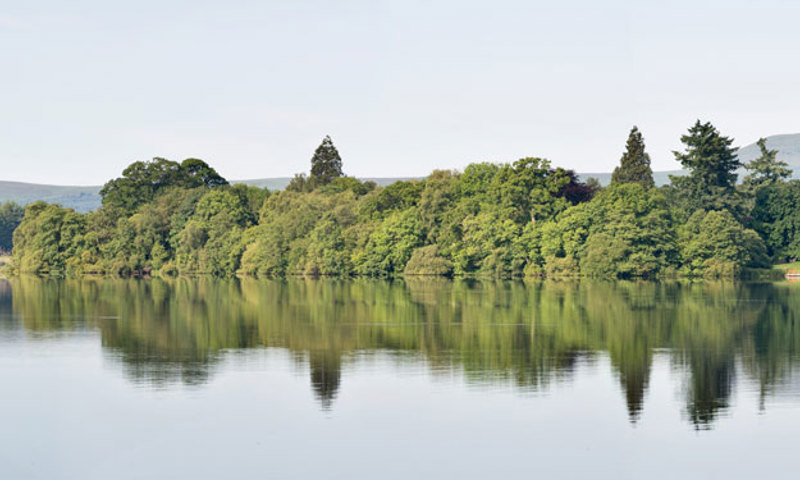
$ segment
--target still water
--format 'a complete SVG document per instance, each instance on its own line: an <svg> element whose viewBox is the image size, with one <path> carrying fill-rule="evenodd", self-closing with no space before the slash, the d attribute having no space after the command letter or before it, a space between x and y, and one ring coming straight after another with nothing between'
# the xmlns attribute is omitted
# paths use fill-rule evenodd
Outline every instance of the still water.
<svg viewBox="0 0 800 480"><path fill-rule="evenodd" d="M0 478L90 479L151 478L796 478L800 415L800 284L594 282L514 282L429 280L383 281L361 280L50 280L22 277L0 283Z"/></svg>

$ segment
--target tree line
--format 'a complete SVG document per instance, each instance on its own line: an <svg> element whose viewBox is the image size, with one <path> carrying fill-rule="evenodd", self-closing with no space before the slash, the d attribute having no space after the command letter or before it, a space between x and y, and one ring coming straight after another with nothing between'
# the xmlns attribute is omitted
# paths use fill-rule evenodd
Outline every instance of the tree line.
<svg viewBox="0 0 800 480"><path fill-rule="evenodd" d="M26 207L23 219L14 233L14 264L17 271L42 274L209 274L222 277L243 274L270 277L290 275L319 275L391 277L400 275L587 276L619 278L676 276L729 277L800 256L800 182L789 179L792 170L760 139L761 156L742 166L732 139L724 136L710 123L696 122L681 139L684 149L673 154L689 175L671 178L671 184L656 188L642 133L634 126L610 185L602 189L596 181L582 182L573 171L555 167L542 158L524 158L509 164L475 163L460 171L436 170L423 180L401 181L382 187L344 175L341 155L327 136L312 157L310 175L298 174L282 192L241 185L231 185L203 160L189 159L179 163L161 158L132 164L102 188L102 208L87 214L40 201ZM737 170L743 167L749 172L739 183Z"/></svg>

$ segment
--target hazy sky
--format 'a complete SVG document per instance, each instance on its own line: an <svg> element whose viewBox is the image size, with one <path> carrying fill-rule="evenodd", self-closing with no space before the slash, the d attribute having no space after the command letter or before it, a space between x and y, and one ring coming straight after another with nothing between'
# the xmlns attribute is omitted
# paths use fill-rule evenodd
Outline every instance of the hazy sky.
<svg viewBox="0 0 800 480"><path fill-rule="evenodd" d="M510 161L523 156L546 156L555 164L586 172L610 171L618 161L631 125L641 127L656 170L677 168L670 151L679 147L679 137L695 119L709 120L742 146L768 134L800 132L800 34L797 29L800 2L784 1L411 1L134 1L0 1L0 179L63 184L98 184L119 174L127 163L159 156L177 160L192 156L204 159L229 179L287 176L307 169L310 157L324 135L329 133L342 154L346 173L359 176L423 176L435 168L461 168L475 161Z"/></svg>

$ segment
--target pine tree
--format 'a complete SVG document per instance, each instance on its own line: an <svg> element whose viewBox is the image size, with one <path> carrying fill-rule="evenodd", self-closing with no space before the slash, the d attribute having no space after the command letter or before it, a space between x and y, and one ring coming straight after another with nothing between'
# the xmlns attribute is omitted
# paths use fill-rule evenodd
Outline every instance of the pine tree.
<svg viewBox="0 0 800 480"><path fill-rule="evenodd" d="M742 190L750 194L754 194L760 188L767 185L771 185L790 178L792 171L786 162L777 160L778 151L768 149L766 145L766 138L761 138L757 142L761 155L744 166L750 172L743 180Z"/></svg>
<svg viewBox="0 0 800 480"><path fill-rule="evenodd" d="M649 155L645 151L645 145L642 135L635 125L631 130L626 145L626 150L621 159L620 164L613 172L611 184L630 183L638 183L647 188L653 187L654 183Z"/></svg>
<svg viewBox="0 0 800 480"><path fill-rule="evenodd" d="M686 153L673 152L676 158L684 168L690 170L690 176L699 188L717 187L731 188L735 185L737 177L735 171L741 166L736 153L739 148L731 147L733 139L722 136L710 122L702 124L697 120L694 126L689 129L689 134L681 136L681 142L686 145Z"/></svg>
<svg viewBox="0 0 800 480"><path fill-rule="evenodd" d="M343 176L342 167L342 160L330 137L326 136L320 145L316 150L311 160L311 167L310 180L314 186L326 185L336 178Z"/></svg>
<svg viewBox="0 0 800 480"><path fill-rule="evenodd" d="M698 209L709 210L728 210L738 218L742 218L746 210L743 196L735 188L737 177L736 171L741 165L737 155L738 148L731 147L733 140L720 134L710 122L702 123L698 120L689 130L688 134L681 137L681 142L686 145L685 152L673 152L676 158L685 169L689 170L689 176L670 176L676 197L684 213L688 216Z"/></svg>

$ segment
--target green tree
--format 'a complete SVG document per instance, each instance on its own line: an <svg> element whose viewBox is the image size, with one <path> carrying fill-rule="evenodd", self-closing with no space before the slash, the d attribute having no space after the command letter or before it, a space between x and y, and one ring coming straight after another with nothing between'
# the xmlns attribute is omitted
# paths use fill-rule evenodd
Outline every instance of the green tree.
<svg viewBox="0 0 800 480"><path fill-rule="evenodd" d="M362 182L355 177L343 176L339 176L320 188L321 193L335 194L347 191L350 191L359 196L365 195L376 188L376 184L371 181Z"/></svg>
<svg viewBox="0 0 800 480"><path fill-rule="evenodd" d="M744 228L732 214L725 210L706 212L698 209L678 231L678 240L684 273L691 276L720 277L730 277L738 275L744 267L766 267L766 248L761 239L755 231Z"/></svg>
<svg viewBox="0 0 800 480"><path fill-rule="evenodd" d="M246 206L247 214L247 224L250 225L257 223L259 213L265 201L270 195L270 191L265 188L261 188L240 183L234 185L230 188L230 192L239 197L242 205Z"/></svg>
<svg viewBox="0 0 800 480"><path fill-rule="evenodd" d="M503 277L520 275L524 266L522 261L514 261L522 257L515 254L515 241L520 235L522 228L509 218L499 217L496 212L484 211L475 216L468 216L462 223L463 237L455 250L454 257L456 273L471 273L478 272Z"/></svg>
<svg viewBox="0 0 800 480"><path fill-rule="evenodd" d="M25 207L25 216L13 235L14 245L13 253L14 263L20 272L62 275L79 267L85 242L86 216L56 205L43 202L36 202Z"/></svg>
<svg viewBox="0 0 800 480"><path fill-rule="evenodd" d="M595 222L587 239L585 255L581 259L581 273L587 275L619 278L640 277L652 277L664 273L675 264L677 250L672 215L663 196L656 190L632 183L612 186L602 192L596 199L598 211Z"/></svg>
<svg viewBox="0 0 800 480"><path fill-rule="evenodd" d="M211 188L224 186L229 183L206 163L198 159L188 159L181 163L176 162L162 158L155 158L151 161L147 162L138 161L131 164L122 172L122 176L106 183L100 191L104 207L126 213L131 213L142 204L152 201L159 192L170 187L193 188L202 187Z"/></svg>
<svg viewBox="0 0 800 480"><path fill-rule="evenodd" d="M490 181L483 203L482 210L486 207L497 210L499 214L510 219L521 226L530 221L540 221L549 219L570 206L591 199L593 192L584 184L578 180L574 172L558 168L551 168L550 162L544 158L521 158L512 164L502 164Z"/></svg>
<svg viewBox="0 0 800 480"><path fill-rule="evenodd" d="M764 239L770 255L777 260L796 259L800 258L800 181L793 180L788 182L780 182L766 185L756 191L755 204L752 213L754 228Z"/></svg>
<svg viewBox="0 0 800 480"><path fill-rule="evenodd" d="M446 170L435 170L425 181L424 188L420 196L419 207L423 222L429 236L429 241L436 242L441 235L442 228L448 228L454 200L457 194L458 177L457 173Z"/></svg>
<svg viewBox="0 0 800 480"><path fill-rule="evenodd" d="M236 195L230 191L210 191L203 196L198 202L195 207L194 217L205 221L209 221L214 217L224 213L229 216L231 221L240 226L245 226L249 220L249 211L242 197Z"/></svg>
<svg viewBox="0 0 800 480"><path fill-rule="evenodd" d="M285 191L298 192L307 192L313 189L311 183L305 173L298 173L292 178L285 188Z"/></svg>
<svg viewBox="0 0 800 480"><path fill-rule="evenodd" d="M185 159L181 164L181 175L178 184L187 188L202 187L214 188L228 185L228 181L217 173L215 169L211 167L205 162L199 159L193 158Z"/></svg>
<svg viewBox="0 0 800 480"><path fill-rule="evenodd" d="M315 186L325 185L331 182L335 178L343 176L342 167L342 160L336 147L334 146L330 136L326 136L316 150L311 160L311 166L310 179Z"/></svg>
<svg viewBox="0 0 800 480"><path fill-rule="evenodd" d="M679 191L676 196L680 201L680 206L688 215L698 209L726 209L741 217L743 204L734 187L737 179L736 170L741 166L736 153L738 149L731 147L733 140L720 134L710 122L702 123L698 120L689 130L689 134L681 136L681 141L685 146L685 152L673 152L677 161L690 172L688 176L670 176L673 187Z"/></svg>
<svg viewBox="0 0 800 480"><path fill-rule="evenodd" d="M379 189L374 190L370 194L365 196L361 209L361 215L370 218L383 218L394 211L401 210L417 205L424 187L422 183L418 181L398 181Z"/></svg>
<svg viewBox="0 0 800 480"><path fill-rule="evenodd" d="M686 145L685 152L673 152L676 158L684 168L690 170L690 177L704 187L731 187L735 184L737 177L735 172L741 165L736 154L737 148L731 147L733 140L727 137L722 136L710 122L702 123L698 120L689 130L689 134L681 136L681 142Z"/></svg>
<svg viewBox="0 0 800 480"><path fill-rule="evenodd" d="M430 245L418 248L413 251L404 271L404 275L437 276L450 276L453 272L453 265L451 261L439 255L437 245Z"/></svg>
<svg viewBox="0 0 800 480"><path fill-rule="evenodd" d="M564 271L569 265L572 269L578 262L581 274L602 277L652 277L663 273L676 262L675 233L671 214L665 199L657 190L644 187L637 183L614 184L603 191L591 202L578 205L567 210L555 220L542 226L541 252L547 268L551 273L577 275L577 269Z"/></svg>
<svg viewBox="0 0 800 480"><path fill-rule="evenodd" d="M20 223L24 215L24 208L13 202L4 202L0 207L0 251L11 252L13 245L13 232Z"/></svg>
<svg viewBox="0 0 800 480"><path fill-rule="evenodd" d="M510 164L474 164L463 172L435 171L424 180L400 181L382 188L343 175L312 188L289 189L274 193L243 185L230 186L201 160L136 162L104 187L104 206L85 216L55 205L30 205L14 235L14 257L20 271L43 273L104 273L116 275L200 273L227 277L237 272L265 276L306 275L350 275L393 276L409 274L520 276L581 275L612 277L650 277L671 273L683 265L686 275L734 275L746 266L764 265L765 248L758 235L726 217L702 213L679 232L682 218L665 198L681 199L677 188L654 189L637 182L617 182L595 195L597 189L580 181L572 171L551 167L547 160L526 157ZM794 236L800 224L795 191L783 182L760 189L755 223L769 243L769 254L790 254L798 249ZM681 238L679 256L675 238ZM709 231L702 221L715 226Z"/></svg>
<svg viewBox="0 0 800 480"><path fill-rule="evenodd" d="M229 276L234 274L240 266L240 259L244 249L242 238L243 228L250 222L250 214L245 199L229 190L209 190L195 205L194 212L178 234L178 242L175 254L175 267L179 273L204 273L220 276Z"/></svg>
<svg viewBox="0 0 800 480"><path fill-rule="evenodd" d="M750 172L743 180L742 185L743 190L750 195L754 195L759 188L786 180L791 177L792 171L786 162L777 160L778 151L774 149L768 149L766 145L766 138L760 138L757 142L760 152L760 156L747 163L744 167Z"/></svg>
<svg viewBox="0 0 800 480"><path fill-rule="evenodd" d="M635 125L631 130L626 145L626 150L620 161L620 165L616 167L612 175L611 184L626 183L638 183L647 188L653 187L654 183L649 155L646 153L644 141L642 135Z"/></svg>
<svg viewBox="0 0 800 480"><path fill-rule="evenodd" d="M371 276L391 276L403 272L415 248L421 246L424 235L424 229L421 222L419 213L415 207L395 212L387 217L372 233L369 237L368 243L364 249L354 253L353 262L356 266L356 271L361 274Z"/></svg>

